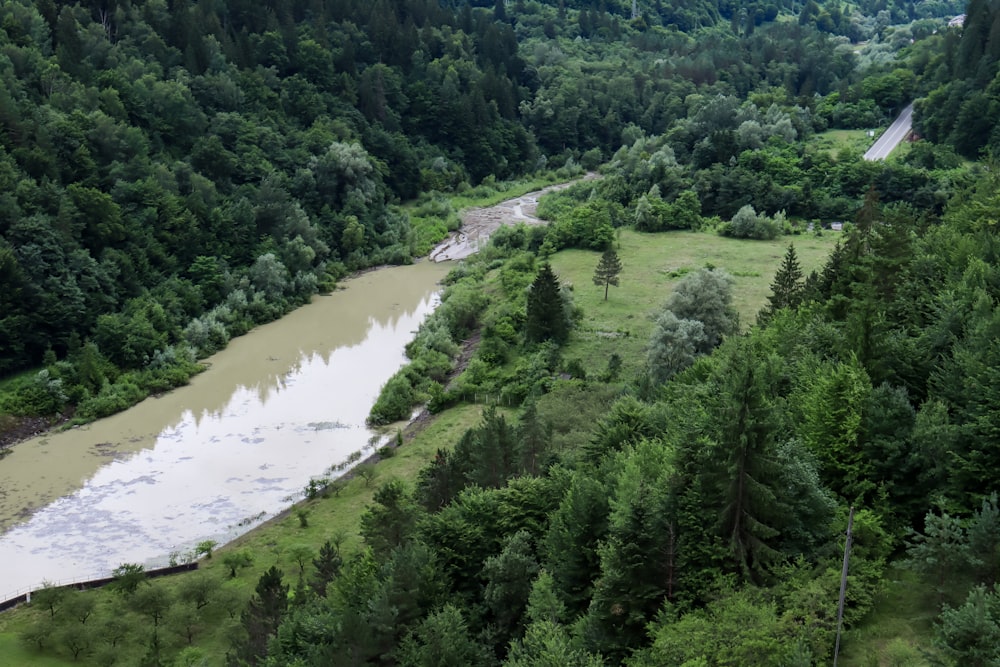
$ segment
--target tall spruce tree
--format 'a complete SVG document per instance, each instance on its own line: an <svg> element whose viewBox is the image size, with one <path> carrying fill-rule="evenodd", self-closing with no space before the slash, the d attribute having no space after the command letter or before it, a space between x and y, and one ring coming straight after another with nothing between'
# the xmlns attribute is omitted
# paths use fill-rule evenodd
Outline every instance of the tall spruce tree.
<svg viewBox="0 0 1000 667"><path fill-rule="evenodd" d="M557 343L565 342L569 333L569 325L562 302L559 282L549 263L544 262L530 288L527 298L525 333L526 340L530 343L552 340Z"/></svg>
<svg viewBox="0 0 1000 667"><path fill-rule="evenodd" d="M772 545L778 535L788 509L781 496L782 467L776 456L776 432L775 407L769 398L775 377L774 363L754 341L741 342L730 349L717 380L716 400L709 410L711 421L718 429L711 445L710 467L702 472L715 498L708 503L718 503L719 534L726 541L732 562L744 578L757 579L762 570L780 556Z"/></svg>
<svg viewBox="0 0 1000 667"><path fill-rule="evenodd" d="M781 265L776 273L771 286L771 294L768 298L768 303L761 311L757 318L760 323L766 323L779 310L783 308L796 308L802 300L804 287L803 274L793 244L789 244Z"/></svg>
<svg viewBox="0 0 1000 667"><path fill-rule="evenodd" d="M605 287L605 295L604 300L607 301L609 286L619 286L619 276L622 270L622 264L614 248L609 246L603 253L595 271L593 278L594 285Z"/></svg>
<svg viewBox="0 0 1000 667"><path fill-rule="evenodd" d="M231 667L250 667L260 664L267 655L268 642L276 633L287 608L289 586L282 583L283 573L273 565L259 579L255 592L241 616L241 624L246 634L235 641L226 663Z"/></svg>

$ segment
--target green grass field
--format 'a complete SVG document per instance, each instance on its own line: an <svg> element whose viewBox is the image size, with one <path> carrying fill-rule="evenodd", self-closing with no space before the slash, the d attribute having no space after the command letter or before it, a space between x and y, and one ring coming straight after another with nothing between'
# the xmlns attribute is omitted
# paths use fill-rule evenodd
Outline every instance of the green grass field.
<svg viewBox="0 0 1000 667"><path fill-rule="evenodd" d="M931 644L936 604L935 596L924 587L911 572L890 568L887 577L889 583L877 600L875 607L862 625L843 634L839 664L849 667L887 666L892 667L921 667L948 663L932 662L932 658L942 658Z"/></svg>
<svg viewBox="0 0 1000 667"><path fill-rule="evenodd" d="M864 152L871 146L875 139L874 137L868 137L866 130L839 130L829 130L815 135L808 140L808 145L827 151L835 157L838 152L843 149L852 149Z"/></svg>
<svg viewBox="0 0 1000 667"><path fill-rule="evenodd" d="M734 277L734 302L744 329L753 324L757 313L770 295L770 285L789 243L794 243L804 274L821 267L840 236L840 232L824 232L822 236L809 234L766 241L731 239L708 233L678 232L647 234L621 229L618 236L618 250L623 266L619 287L610 287L608 300L604 302L604 289L593 284L592 277L600 257L597 251L567 250L552 256L552 266L562 281L572 284L575 302L584 310L584 320L574 331L563 356L580 359L588 374L603 372L610 354L618 352L624 363L624 377L632 377L645 361L645 347L653 330L653 319L660 311L672 288L685 273L710 265L725 270Z"/></svg>

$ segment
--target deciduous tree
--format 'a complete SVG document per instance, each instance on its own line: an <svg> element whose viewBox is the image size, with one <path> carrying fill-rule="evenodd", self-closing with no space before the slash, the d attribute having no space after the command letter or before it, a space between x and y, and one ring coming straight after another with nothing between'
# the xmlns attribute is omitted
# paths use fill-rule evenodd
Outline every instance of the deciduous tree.
<svg viewBox="0 0 1000 667"><path fill-rule="evenodd" d="M647 366L650 376L654 383L661 384L692 364L706 344L705 326L700 321L688 319L680 319L671 311L667 310L657 319L652 337L650 341L647 356Z"/></svg>
<svg viewBox="0 0 1000 667"><path fill-rule="evenodd" d="M737 330L738 315L732 305L732 290L733 278L722 269L704 268L686 275L676 286L668 298L664 309L673 312L678 319L695 320L702 323L705 337L703 343L698 347L698 351L706 353L718 346L726 335L733 333Z"/></svg>

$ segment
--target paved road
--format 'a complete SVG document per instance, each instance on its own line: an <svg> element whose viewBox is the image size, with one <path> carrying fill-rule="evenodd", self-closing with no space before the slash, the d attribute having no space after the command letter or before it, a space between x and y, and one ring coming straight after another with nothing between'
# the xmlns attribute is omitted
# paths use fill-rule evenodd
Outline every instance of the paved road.
<svg viewBox="0 0 1000 667"><path fill-rule="evenodd" d="M911 102L900 114L892 124L863 156L865 160L871 161L881 159L885 159L910 132L912 127L913 104Z"/></svg>

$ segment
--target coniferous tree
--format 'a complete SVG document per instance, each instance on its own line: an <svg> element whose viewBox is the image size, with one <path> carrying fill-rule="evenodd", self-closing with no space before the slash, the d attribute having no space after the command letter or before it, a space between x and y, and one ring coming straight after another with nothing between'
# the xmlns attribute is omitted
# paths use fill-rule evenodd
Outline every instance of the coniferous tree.
<svg viewBox="0 0 1000 667"><path fill-rule="evenodd" d="M671 525L675 510L670 489L673 470L662 442L645 440L629 451L619 454L621 465L610 496L607 534L598 547L601 573L593 583L593 594L582 625L590 650L604 654L616 665L630 652L645 642L647 625L669 596L673 573Z"/></svg>
<svg viewBox="0 0 1000 667"><path fill-rule="evenodd" d="M563 344L568 337L569 326L563 305L558 278L548 263L544 263L535 278L528 293L525 330L526 340L530 343L542 342L548 340Z"/></svg>
<svg viewBox="0 0 1000 667"><path fill-rule="evenodd" d="M495 406L490 406L484 411L482 424L476 429L476 436L473 443L469 480L484 488L500 488L510 478L519 472L521 459L520 444L516 429L508 424L503 414L497 412Z"/></svg>
<svg viewBox="0 0 1000 667"><path fill-rule="evenodd" d="M536 476L543 470L544 458L551 442L551 427L540 419L537 413L537 407L534 402L529 402L525 407L517 431L521 443L520 450L520 463L521 471L529 475Z"/></svg>
<svg viewBox="0 0 1000 667"><path fill-rule="evenodd" d="M384 484L375 494L372 502L361 518L361 535L377 557L386 559L391 551L409 541L420 513L420 508L413 500L406 485L397 478Z"/></svg>
<svg viewBox="0 0 1000 667"><path fill-rule="evenodd" d="M318 556L312 561L316 571L311 584L312 589L319 597L325 597L327 587L340 572L343 562L338 547L333 544L331 540L327 540L320 548Z"/></svg>
<svg viewBox="0 0 1000 667"><path fill-rule="evenodd" d="M986 667L1000 663L1000 598L1000 591L996 588L990 590L982 586L977 586L971 590L963 605L954 609L946 605L940 617L935 644L946 655L954 659L957 664Z"/></svg>
<svg viewBox="0 0 1000 667"><path fill-rule="evenodd" d="M521 530L508 538L501 553L488 559L484 564L482 575L486 583L483 596L493 628L494 644L505 648L512 639L519 637L523 632L525 622L522 617L526 608L534 579L540 569L535 555L530 532Z"/></svg>
<svg viewBox="0 0 1000 667"><path fill-rule="evenodd" d="M439 610L425 618L405 639L395 653L398 663L405 667L423 667L433 665L464 665L491 664L488 650L475 639L459 607L448 603Z"/></svg>
<svg viewBox="0 0 1000 667"><path fill-rule="evenodd" d="M768 298L768 303L758 316L758 320L763 323L767 321L779 310L783 308L796 308L801 301L804 289L803 274L793 244L789 244L782 263L777 272L771 285L772 294Z"/></svg>
<svg viewBox="0 0 1000 667"><path fill-rule="evenodd" d="M605 287L605 295L604 300L607 301L609 286L619 286L619 275L622 270L622 265L620 259L613 247L608 247L603 253L595 271L593 278L594 285Z"/></svg>
<svg viewBox="0 0 1000 667"><path fill-rule="evenodd" d="M271 637L275 635L287 608L289 586L282 583L283 573L272 565L260 578L256 587L256 591L241 616L241 623L246 635L235 642L227 661L230 667L252 667L259 664L267 654L267 647Z"/></svg>
<svg viewBox="0 0 1000 667"><path fill-rule="evenodd" d="M597 480L582 474L575 474L572 478L558 509L552 513L547 534L542 545L546 564L552 574L555 590L560 600L567 608L572 617L585 612L593 593L593 584L600 571L600 557L598 553L598 546L607 534L609 509L607 488Z"/></svg>
<svg viewBox="0 0 1000 667"><path fill-rule="evenodd" d="M773 368L754 342L737 345L720 376L716 405L710 410L711 420L719 429L712 447L715 451L708 459L716 463L706 471L708 486L714 488L719 504L719 533L727 544L733 564L744 577L755 579L765 567L779 556L772 542L780 534L781 520L787 509L775 487L782 482L781 466L776 456L774 407L768 399L772 390Z"/></svg>

